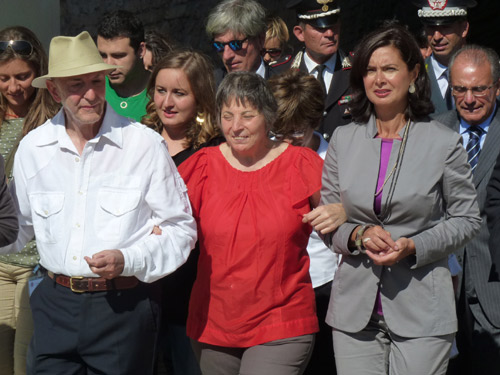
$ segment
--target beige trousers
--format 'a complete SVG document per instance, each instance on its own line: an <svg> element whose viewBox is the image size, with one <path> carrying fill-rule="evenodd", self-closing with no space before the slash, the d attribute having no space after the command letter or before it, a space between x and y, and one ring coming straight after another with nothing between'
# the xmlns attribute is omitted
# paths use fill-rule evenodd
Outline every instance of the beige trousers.
<svg viewBox="0 0 500 375"><path fill-rule="evenodd" d="M15 374L16 375L22 375L26 374L26 355L33 331L33 322L29 303L28 280L32 273L32 268L21 267L0 262L0 374L5 375Z"/></svg>

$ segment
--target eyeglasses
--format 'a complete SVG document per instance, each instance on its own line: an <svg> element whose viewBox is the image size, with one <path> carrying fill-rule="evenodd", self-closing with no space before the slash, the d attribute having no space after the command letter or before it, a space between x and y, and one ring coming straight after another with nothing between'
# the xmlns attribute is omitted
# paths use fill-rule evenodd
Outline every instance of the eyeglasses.
<svg viewBox="0 0 500 375"><path fill-rule="evenodd" d="M282 51L281 49L272 48L270 49L261 49L263 50L261 52L263 57L265 54L269 54L271 58L277 58L281 55Z"/></svg>
<svg viewBox="0 0 500 375"><path fill-rule="evenodd" d="M33 51L33 47L31 43L27 41L21 40L12 40L8 41L0 41L0 54L4 53L7 49L9 47L16 53L25 56L30 56Z"/></svg>
<svg viewBox="0 0 500 375"><path fill-rule="evenodd" d="M460 97L465 96L468 91L470 90L473 96L476 97L483 97L487 95L487 91L495 86L494 84L490 86L481 85L483 86L476 86L468 88L469 87L461 86L452 86L452 94L455 96Z"/></svg>
<svg viewBox="0 0 500 375"><path fill-rule="evenodd" d="M234 52L241 50L243 47L243 43L249 39L247 36L245 39L241 40L234 40L227 42L221 42L213 41L212 45L216 52L221 53L224 51L226 45L228 45Z"/></svg>

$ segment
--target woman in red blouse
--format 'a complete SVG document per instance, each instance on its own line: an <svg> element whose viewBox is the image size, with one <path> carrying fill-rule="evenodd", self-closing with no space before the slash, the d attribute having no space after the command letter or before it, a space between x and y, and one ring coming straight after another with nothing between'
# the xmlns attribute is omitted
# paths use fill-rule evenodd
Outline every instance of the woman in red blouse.
<svg viewBox="0 0 500 375"><path fill-rule="evenodd" d="M244 72L230 73L219 86L216 101L219 123L227 141L219 146L203 148L183 163L178 168L187 185L199 231L200 254L197 277L191 294L187 330L204 374L270 374L277 375L302 374L314 345L314 333L318 330L313 291L308 271L309 261L306 249L312 227L302 222L303 215L317 205L321 183L322 159L312 150L272 140L267 135L276 115L276 103L264 80L256 74Z"/></svg>

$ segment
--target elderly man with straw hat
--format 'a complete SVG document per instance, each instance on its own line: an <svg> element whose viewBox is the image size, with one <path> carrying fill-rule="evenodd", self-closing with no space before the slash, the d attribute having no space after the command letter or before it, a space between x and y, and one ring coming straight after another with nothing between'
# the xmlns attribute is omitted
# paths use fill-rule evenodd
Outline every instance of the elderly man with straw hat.
<svg viewBox="0 0 500 375"><path fill-rule="evenodd" d="M14 246L0 249L4 252L21 249L24 243L35 235L42 265L47 271L47 275L31 295L34 325L32 374L71 374L89 373L114 374L152 374L157 333L158 303L154 281L171 272L184 263L196 240L196 227L184 184L169 156L162 138L146 127L116 114L105 100L105 74L116 66L104 64L95 45L87 31L75 37L56 37L51 41L49 56L49 74L33 80L33 86L48 89L54 99L62 104L62 109L55 117L31 132L22 140L15 158L14 175L11 191L16 202L20 224L20 233Z"/></svg>

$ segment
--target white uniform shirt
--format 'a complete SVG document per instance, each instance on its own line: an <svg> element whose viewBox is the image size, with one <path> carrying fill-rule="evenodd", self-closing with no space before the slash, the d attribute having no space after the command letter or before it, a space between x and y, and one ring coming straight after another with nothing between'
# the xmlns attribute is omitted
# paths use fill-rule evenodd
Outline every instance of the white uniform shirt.
<svg viewBox="0 0 500 375"><path fill-rule="evenodd" d="M431 62L438 85L439 86L442 97L445 98L446 92L448 88L449 82L448 72L448 68L437 61L434 57L434 55L431 55Z"/></svg>
<svg viewBox="0 0 500 375"><path fill-rule="evenodd" d="M313 288L315 288L325 284L333 280L336 271L338 267L339 255L335 253L326 246L323 241L314 229L311 233L307 248L310 259L310 265L309 272L311 277ZM318 155L324 160L327 152L328 144L319 133L315 132L313 133L320 138L320 145L317 151Z"/></svg>
<svg viewBox="0 0 500 375"><path fill-rule="evenodd" d="M323 77L327 93L328 94L331 83L335 69L336 61L336 54L333 54L324 64L326 67L323 73ZM304 54L304 62L308 70L309 74L314 75L317 79L318 73L318 69L317 71L318 64L312 60L306 52Z"/></svg>
<svg viewBox="0 0 500 375"><path fill-rule="evenodd" d="M66 131L64 114L62 110L51 120L29 133L21 142L15 158L14 169L14 181L10 187L16 202L20 221L20 232L17 243L12 246L19 251L35 234L42 265L50 271L70 276L98 277L90 269L84 257L104 250L119 249L123 252L125 262L123 276L136 276L140 281L151 282L173 271L185 262L196 241L196 225L191 213L191 209L185 185L169 155L162 137L145 126L118 115L107 105L103 123L96 137L88 141L80 156ZM162 235L151 235L154 225L161 227ZM1 252L13 251L6 246Z"/></svg>

